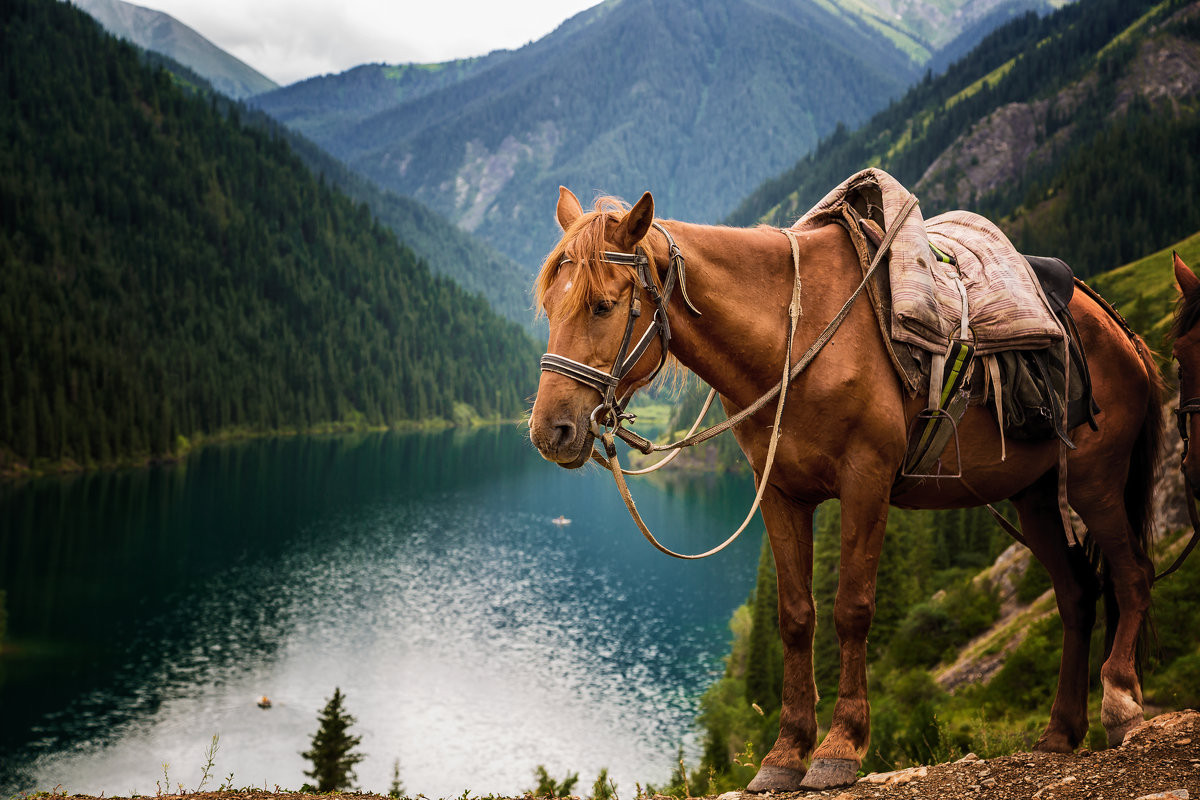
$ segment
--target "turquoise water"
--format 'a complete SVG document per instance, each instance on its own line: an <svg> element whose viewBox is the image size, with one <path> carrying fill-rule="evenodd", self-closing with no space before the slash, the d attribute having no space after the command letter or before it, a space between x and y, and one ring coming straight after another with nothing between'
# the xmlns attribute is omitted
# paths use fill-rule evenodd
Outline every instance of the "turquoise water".
<svg viewBox="0 0 1200 800"><path fill-rule="evenodd" d="M608 476L595 468L569 472L542 461L516 426L463 432L289 438L207 447L178 466L36 481L0 488L0 587L7 591L8 651L0 663L0 795L59 786L69 793L154 795L165 769L173 788L196 789L214 733L220 735L211 782L299 789L318 712L336 686L342 689L366 758L357 768L359 788L386 792L396 759L408 794L515 793L534 787L533 768L543 763L557 778L578 770L584 793L601 767L608 767L622 794L632 796L635 782L664 782L681 743L694 753L696 699L722 667L730 615L752 588L762 525L724 553L700 563L677 562L650 549L630 522ZM752 498L752 481L740 475L665 488L634 479L639 508L669 547L705 550L737 526ZM269 711L255 705L264 694L273 701Z"/></svg>

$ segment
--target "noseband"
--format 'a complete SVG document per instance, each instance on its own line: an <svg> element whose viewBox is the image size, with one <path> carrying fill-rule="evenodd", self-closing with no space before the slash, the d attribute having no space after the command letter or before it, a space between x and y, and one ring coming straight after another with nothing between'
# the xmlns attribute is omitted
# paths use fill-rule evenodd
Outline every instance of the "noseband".
<svg viewBox="0 0 1200 800"><path fill-rule="evenodd" d="M669 250L669 262L661 293L656 285L648 256L639 244L633 254L609 251L602 252L603 260L615 265L634 267L636 278L631 295L626 328L612 368L607 372L554 353L546 353L540 360L540 370L563 375L596 390L603 400L591 413L591 432L599 437L602 426L616 427L621 419L627 417L624 411L633 393L632 388L617 399L616 388L639 361L655 338L661 341L660 360L648 379L653 381L666 362L671 335L667 306L677 282L686 306L694 315L701 316L686 293L685 262L680 250L670 233L655 221L652 226L665 236ZM635 323L641 314L641 292L647 294L656 307L651 324L631 349L630 344Z"/></svg>

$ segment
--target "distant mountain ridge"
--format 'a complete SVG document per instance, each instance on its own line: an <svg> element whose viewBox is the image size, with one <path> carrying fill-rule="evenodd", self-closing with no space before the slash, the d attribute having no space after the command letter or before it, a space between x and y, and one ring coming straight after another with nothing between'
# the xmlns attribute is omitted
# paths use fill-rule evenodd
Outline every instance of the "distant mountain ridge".
<svg viewBox="0 0 1200 800"><path fill-rule="evenodd" d="M838 131L786 172L758 187L727 220L730 224L789 224L845 177L868 165L887 169L920 197L927 216L952 208L968 208L995 219L1024 252L1060 255L1084 277L1132 260L1200 229L1200 202L1194 188L1200 181L1200 4L1192 0L1081 0L1047 17L1029 14L995 31L944 75L925 80L856 132Z"/></svg>
<svg viewBox="0 0 1200 800"><path fill-rule="evenodd" d="M794 160L840 121L857 122L900 92L917 73L917 64L867 23L813 0L768 3L757 0L611 0L572 17L551 34L514 52L501 51L474 61L429 67L369 65L340 75L317 78L251 99L251 103L300 131L380 185L417 198L532 270L554 241L553 198L560 183L585 196L601 191L634 198L646 189L654 190L660 215L714 222L760 181Z"/></svg>
<svg viewBox="0 0 1200 800"><path fill-rule="evenodd" d="M143 48L164 54L187 66L206 79L220 92L237 100L279 88L277 83L214 44L191 28L165 13L118 0L65 0L89 14L111 33Z"/></svg>

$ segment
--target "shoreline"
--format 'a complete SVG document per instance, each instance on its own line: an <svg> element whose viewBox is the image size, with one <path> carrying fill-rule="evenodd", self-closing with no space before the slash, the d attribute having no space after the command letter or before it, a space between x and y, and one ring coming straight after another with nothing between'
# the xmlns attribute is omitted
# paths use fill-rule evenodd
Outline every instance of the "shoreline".
<svg viewBox="0 0 1200 800"><path fill-rule="evenodd" d="M228 429L212 434L199 434L189 438L181 435L177 438L175 450L169 454L125 456L106 462L89 462L83 465L71 458L56 461L35 459L33 466L13 458L11 452L0 451L0 486L13 486L28 480L50 477L65 477L125 469L143 469L181 464L193 453L209 445L261 439L365 433L397 432L401 433L432 432L455 428L474 428L520 422L520 419L484 418L472 416L460 422L438 418L421 421L404 422L388 426L369 426L351 422L323 423L306 428L285 428L268 430Z"/></svg>

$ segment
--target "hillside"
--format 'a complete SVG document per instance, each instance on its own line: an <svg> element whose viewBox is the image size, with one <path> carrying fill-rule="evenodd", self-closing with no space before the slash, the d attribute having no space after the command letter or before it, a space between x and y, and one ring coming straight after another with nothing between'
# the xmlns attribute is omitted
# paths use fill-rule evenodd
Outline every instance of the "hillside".
<svg viewBox="0 0 1200 800"><path fill-rule="evenodd" d="M530 280L524 269L416 200L381 189L327 153L302 134L283 126L265 113L248 107L219 92L211 82L187 66L159 52L142 49L143 62L150 66L167 70L179 85L202 96L223 114L237 113L244 124L274 138L282 138L312 173L338 189L356 203L365 203L374 217L389 229L435 273L447 276L471 292L484 296L495 311L538 336L544 337L544 322L535 319L529 289Z"/></svg>
<svg viewBox="0 0 1200 800"><path fill-rule="evenodd" d="M4 5L0 31L0 69L10 90L0 101L0 250L7 274L0 302L0 454L5 472L48 463L90 465L179 454L195 439L230 432L397 425L435 418L515 417L536 377L536 347L517 326L494 316L482 299L435 275L361 206L312 176L283 141L217 112L214 101L185 93L162 71L144 67L133 47L109 37L84 13L54 0L19 0Z"/></svg>
<svg viewBox="0 0 1200 800"><path fill-rule="evenodd" d="M573 17L548 36L517 51L497 53L472 62L427 66L366 66L340 75L317 78L252 99L253 104L300 131L380 185L424 202L532 271L557 236L551 207L560 183L587 195L599 190L633 197L652 186L662 216L714 222L751 188L788 165L840 121L857 123L903 89L916 74L916 63L868 25L808 0L769 4L748 0L623 0L605 3Z"/></svg>
<svg viewBox="0 0 1200 800"><path fill-rule="evenodd" d="M1084 276L1104 271L1195 231L1200 225L1200 208L1191 189L1198 181L1200 61L1200 6L1181 0L1082 0L1043 19L1029 14L994 32L942 77L927 78L857 131L839 130L793 168L758 188L730 218L730 222L787 224L848 175L869 164L884 168L918 193L926 216L951 208L969 208L996 219L1024 251L1062 255Z"/></svg>
<svg viewBox="0 0 1200 800"><path fill-rule="evenodd" d="M238 99L277 89L279 85L239 59L218 47L198 33L166 13L118 0L67 0L88 13L113 35L127 40L145 49L161 53L187 66L206 79L222 94Z"/></svg>

